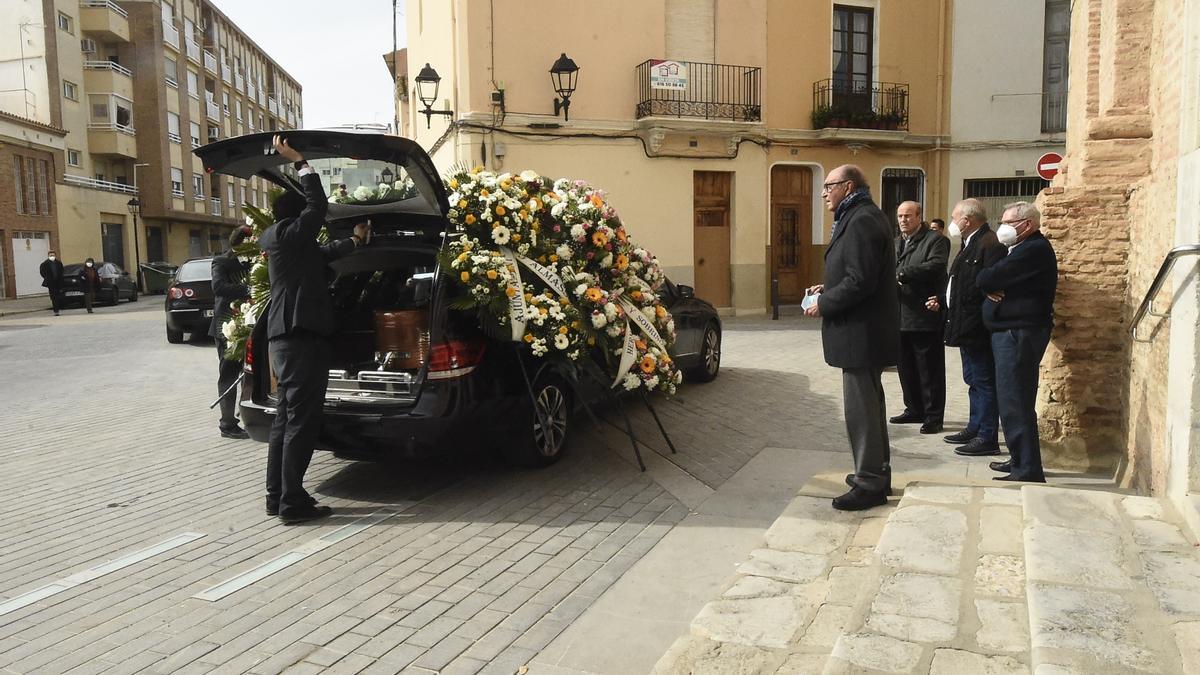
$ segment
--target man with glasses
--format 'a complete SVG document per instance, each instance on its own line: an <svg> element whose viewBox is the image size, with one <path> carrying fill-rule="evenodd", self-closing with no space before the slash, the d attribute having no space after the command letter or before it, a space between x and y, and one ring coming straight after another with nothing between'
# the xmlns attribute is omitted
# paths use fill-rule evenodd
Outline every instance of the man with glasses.
<svg viewBox="0 0 1200 675"><path fill-rule="evenodd" d="M1005 481L1045 482L1041 458L1035 405L1038 386L1039 366L1050 338L1057 279L1057 265L1055 250L1040 231L1040 212L1027 201L1007 205L996 235L1000 243L1008 248L1008 256L978 273L977 286L987 295L983 305L983 321L991 333L991 344L996 363L996 387L1000 420L1010 455L1010 461L993 464L993 469L1007 474L994 479Z"/></svg>
<svg viewBox="0 0 1200 675"><path fill-rule="evenodd" d="M806 290L817 299L805 309L806 316L822 318L822 340L826 363L842 369L844 414L856 471L845 478L851 490L833 500L833 507L840 510L863 510L886 503L891 487L890 450L881 374L884 367L897 365L899 346L899 310L891 223L871 199L867 182L858 166L844 165L831 171L821 193L826 205L834 215L833 232L825 252L824 283Z"/></svg>

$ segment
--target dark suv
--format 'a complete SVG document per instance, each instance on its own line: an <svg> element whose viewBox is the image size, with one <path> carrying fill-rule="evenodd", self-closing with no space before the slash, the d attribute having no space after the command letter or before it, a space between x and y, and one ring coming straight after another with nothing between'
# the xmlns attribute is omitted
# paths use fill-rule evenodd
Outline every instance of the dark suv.
<svg viewBox="0 0 1200 675"><path fill-rule="evenodd" d="M342 158L355 158L354 170L342 168L340 182L359 180L370 186L384 170L395 177L405 172L414 184L416 195L402 201L370 205L329 203L326 225L331 237L347 237L354 224L369 218L375 234L369 245L331 263L329 287L335 308L337 329L331 338L330 377L319 447L348 458L367 459L426 454L462 445L493 445L516 464L543 466L558 460L570 433L575 402L596 392L579 384L574 365L564 360L533 357L523 345L489 338L480 328L476 312L452 309L449 283L438 267L437 255L448 227L446 190L427 154L412 140L375 133L340 131L290 131L288 141L322 175L326 165L345 167ZM695 298L688 287L670 285L667 294L679 333L677 361L691 379L708 380L717 375L720 359L720 321L711 305ZM298 193L301 189L290 166L271 151L272 133L260 133L217 142L196 150L208 171L246 178L257 175ZM241 406L244 425L255 440L266 441L276 406L264 322L258 323L247 348ZM400 321L417 336L410 354L391 350L379 329L381 322Z"/></svg>

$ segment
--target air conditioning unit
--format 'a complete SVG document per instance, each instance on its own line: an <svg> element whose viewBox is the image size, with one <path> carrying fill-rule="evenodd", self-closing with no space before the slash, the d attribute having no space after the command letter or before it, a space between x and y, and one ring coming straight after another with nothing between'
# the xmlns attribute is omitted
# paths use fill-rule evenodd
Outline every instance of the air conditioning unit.
<svg viewBox="0 0 1200 675"><path fill-rule="evenodd" d="M220 139L220 127L208 127L208 135L209 141L215 141Z"/></svg>
<svg viewBox="0 0 1200 675"><path fill-rule="evenodd" d="M81 51L86 54L94 54L97 50L97 45L95 40L90 38L81 38Z"/></svg>

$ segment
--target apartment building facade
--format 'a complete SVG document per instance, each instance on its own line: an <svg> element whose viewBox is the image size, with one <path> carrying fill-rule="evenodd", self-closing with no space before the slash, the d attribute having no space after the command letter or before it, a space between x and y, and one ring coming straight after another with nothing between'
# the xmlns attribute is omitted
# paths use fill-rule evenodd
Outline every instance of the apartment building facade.
<svg viewBox="0 0 1200 675"><path fill-rule="evenodd" d="M940 213L946 211L946 161L939 148L949 140L949 93L947 85L949 1L900 3L877 0L830 2L678 0L550 3L534 1L515 13L483 2L412 0L407 9L407 64L396 65L405 82L400 97L401 129L410 131L443 168L459 161L512 172L530 168L548 176L585 179L606 190L633 234L660 258L673 280L694 285L698 294L735 313L762 312L771 304L773 281L781 303L799 303L805 286L820 281L832 220L821 202L821 187L828 172L842 163L858 163L869 177L876 200L892 214L899 201L912 198ZM579 68L566 118L548 70L564 55ZM426 62L441 76L433 111L452 111L426 120L418 80ZM529 40L530 16L546 21L541 39Z"/></svg>
<svg viewBox="0 0 1200 675"><path fill-rule="evenodd" d="M68 263L90 257L112 261L132 271L139 261L179 261L222 250L230 228L242 221L241 204L265 204L267 184L257 178L246 181L206 175L191 150L207 142L240 134L297 127L302 123L301 86L212 4L201 0L0 0L0 18L22 27L22 42L0 46L1 109L66 131L61 158L54 168L58 209L57 246Z"/></svg>

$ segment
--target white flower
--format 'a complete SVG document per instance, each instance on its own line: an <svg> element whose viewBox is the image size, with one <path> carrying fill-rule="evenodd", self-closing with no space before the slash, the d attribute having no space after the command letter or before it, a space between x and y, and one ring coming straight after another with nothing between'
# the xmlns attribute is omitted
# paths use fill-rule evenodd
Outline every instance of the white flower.
<svg viewBox="0 0 1200 675"><path fill-rule="evenodd" d="M629 373L624 376L623 385L626 390L632 391L640 386L641 382L639 377L633 373Z"/></svg>
<svg viewBox="0 0 1200 675"><path fill-rule="evenodd" d="M511 234L510 230L506 227L502 225L493 230L491 236L492 240L497 244L502 246L507 244L510 240Z"/></svg>
<svg viewBox="0 0 1200 675"><path fill-rule="evenodd" d="M360 201L368 201L372 199L374 195L372 189L367 186L360 186L355 189L352 195L355 200Z"/></svg>
<svg viewBox="0 0 1200 675"><path fill-rule="evenodd" d="M617 307L615 303L610 302L605 304L604 309L605 314L610 322L617 318Z"/></svg>
<svg viewBox="0 0 1200 675"><path fill-rule="evenodd" d="M564 202L559 202L554 205L551 209L551 215L557 218L560 217L567 207L567 204Z"/></svg>
<svg viewBox="0 0 1200 675"><path fill-rule="evenodd" d="M594 310L591 316L591 320L594 328L599 329L604 327L608 322L608 321L604 314Z"/></svg>
<svg viewBox="0 0 1200 675"><path fill-rule="evenodd" d="M655 389L659 383L659 380L657 376L652 376L644 382L646 387L651 390Z"/></svg>
<svg viewBox="0 0 1200 675"><path fill-rule="evenodd" d="M525 170L520 173L519 176L523 181L528 182L532 182L538 180L539 177L537 173L531 170Z"/></svg>
<svg viewBox="0 0 1200 675"><path fill-rule="evenodd" d="M556 254L562 261L566 261L571 259L573 252L571 248L567 244L563 244L558 246L556 250Z"/></svg>
<svg viewBox="0 0 1200 675"><path fill-rule="evenodd" d="M656 313L653 307L645 307L641 309L642 314L651 322L655 321Z"/></svg>
<svg viewBox="0 0 1200 675"><path fill-rule="evenodd" d="M554 344L557 349L561 350L565 350L569 345L569 340L567 336L562 334L557 334L554 339Z"/></svg>
<svg viewBox="0 0 1200 675"><path fill-rule="evenodd" d="M666 329L668 333L675 334L675 325L673 319L668 321Z"/></svg>
<svg viewBox="0 0 1200 675"><path fill-rule="evenodd" d="M677 370L674 376L674 380L675 384L680 384L683 380L683 376L682 371Z"/></svg>
<svg viewBox="0 0 1200 675"><path fill-rule="evenodd" d="M248 215L245 218L245 224L248 226L252 227L256 224L255 223L252 217Z"/></svg>
<svg viewBox="0 0 1200 675"><path fill-rule="evenodd" d="M523 243L518 246L518 253L524 255L528 254L530 246L527 243Z"/></svg>
<svg viewBox="0 0 1200 675"><path fill-rule="evenodd" d="M589 286L585 283L577 285L574 291L575 295L578 297L584 296Z"/></svg>
<svg viewBox="0 0 1200 675"><path fill-rule="evenodd" d="M616 337L620 335L622 331L621 326L615 323L611 323L613 324L609 324L606 330L607 334L611 337Z"/></svg>
<svg viewBox="0 0 1200 675"><path fill-rule="evenodd" d="M457 204L462 199L462 195L457 191L451 193L448 198L449 203L453 204Z"/></svg>
<svg viewBox="0 0 1200 675"><path fill-rule="evenodd" d="M611 253L607 253L602 259L600 263L602 268L611 268L613 263L613 257Z"/></svg>
<svg viewBox="0 0 1200 675"><path fill-rule="evenodd" d="M231 340L236 329L236 324L235 320L231 319L222 324L221 331L227 341Z"/></svg>
<svg viewBox="0 0 1200 675"><path fill-rule="evenodd" d="M526 319L533 319L539 317L540 313L538 309L531 305L526 307L525 316Z"/></svg>

